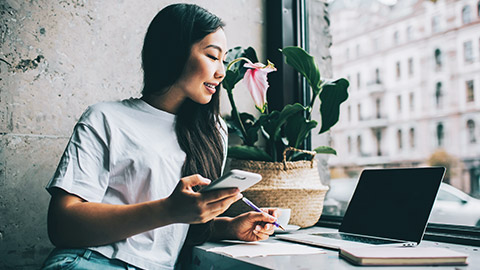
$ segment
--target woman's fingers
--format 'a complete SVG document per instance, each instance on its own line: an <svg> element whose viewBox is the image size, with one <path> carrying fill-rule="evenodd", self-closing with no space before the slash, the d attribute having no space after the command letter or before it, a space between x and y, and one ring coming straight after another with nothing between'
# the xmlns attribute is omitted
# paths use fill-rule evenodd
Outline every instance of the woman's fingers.
<svg viewBox="0 0 480 270"><path fill-rule="evenodd" d="M222 189L214 190L203 193L202 194L204 199L206 203L214 203L218 201L223 201L221 200L227 199L233 196L237 196L240 192L238 188L230 188L226 189Z"/></svg>

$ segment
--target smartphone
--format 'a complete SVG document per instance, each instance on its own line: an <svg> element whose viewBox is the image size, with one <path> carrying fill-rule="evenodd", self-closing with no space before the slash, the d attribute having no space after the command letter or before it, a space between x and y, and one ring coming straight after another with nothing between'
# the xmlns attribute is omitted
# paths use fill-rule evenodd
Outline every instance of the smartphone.
<svg viewBox="0 0 480 270"><path fill-rule="evenodd" d="M218 189L235 188L239 188L240 192L246 189L259 182L262 178L261 174L241 170L233 169L216 180L211 182L209 185L205 186L198 191L200 192L204 192Z"/></svg>

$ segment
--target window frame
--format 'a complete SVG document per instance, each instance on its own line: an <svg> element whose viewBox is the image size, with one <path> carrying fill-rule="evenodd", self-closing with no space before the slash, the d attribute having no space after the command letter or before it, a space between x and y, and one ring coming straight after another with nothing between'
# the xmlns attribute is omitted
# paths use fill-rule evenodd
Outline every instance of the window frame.
<svg viewBox="0 0 480 270"><path fill-rule="evenodd" d="M266 4L267 16L267 57L275 61L278 67L283 65L283 60L280 54L280 61L274 60L279 58L279 57L273 58L272 55L278 53L278 43L272 42L272 39L282 42L283 46L290 45L294 45L299 46L308 50L308 14L305 8L309 0L267 0ZM424 239L428 240L460 244L476 246L480 246L480 227L467 226L444 224L429 223L425 232ZM284 70L277 84L274 79L270 79L271 85L280 86L279 90L274 94L271 90L268 99L272 109L278 109L278 105L282 107L286 104L293 102L301 102L306 99L309 93L305 82L292 75L293 70ZM316 225L326 227L339 228L343 217L322 215ZM290 76L290 80L296 78L294 91L297 95L291 95L291 89L282 85L283 79ZM292 12L291 16L285 16L284 9ZM306 144L304 149L310 149L310 145Z"/></svg>

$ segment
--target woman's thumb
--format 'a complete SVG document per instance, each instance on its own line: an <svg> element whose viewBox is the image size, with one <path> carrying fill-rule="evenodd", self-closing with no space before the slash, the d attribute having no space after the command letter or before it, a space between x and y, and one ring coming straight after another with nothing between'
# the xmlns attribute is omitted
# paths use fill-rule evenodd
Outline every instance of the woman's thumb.
<svg viewBox="0 0 480 270"><path fill-rule="evenodd" d="M202 176L198 174L196 174L185 178L185 183L186 185L191 187L198 186L203 186L207 185L211 183L211 180Z"/></svg>

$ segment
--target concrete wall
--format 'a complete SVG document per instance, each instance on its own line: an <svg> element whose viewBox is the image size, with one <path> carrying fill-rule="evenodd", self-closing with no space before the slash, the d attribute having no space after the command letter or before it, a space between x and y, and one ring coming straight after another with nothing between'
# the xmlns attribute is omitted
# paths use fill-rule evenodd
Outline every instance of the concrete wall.
<svg viewBox="0 0 480 270"><path fill-rule="evenodd" d="M141 78L140 52L144 35L149 22L160 9L175 1L159 0L112 0L98 1L76 0L53 1L49 0L0 0L0 185L0 269L38 269L41 263L53 247L48 240L46 229L46 217L49 195L43 188L53 173L76 121L87 106L100 101L121 99L139 95L142 83ZM226 32L229 47L238 46L252 46L257 49L260 59L264 60L265 28L265 0L202 0L184 2L195 2L223 18L227 22ZM240 109L254 111L250 98L239 86L236 92ZM229 112L228 103L223 100L222 112Z"/></svg>

